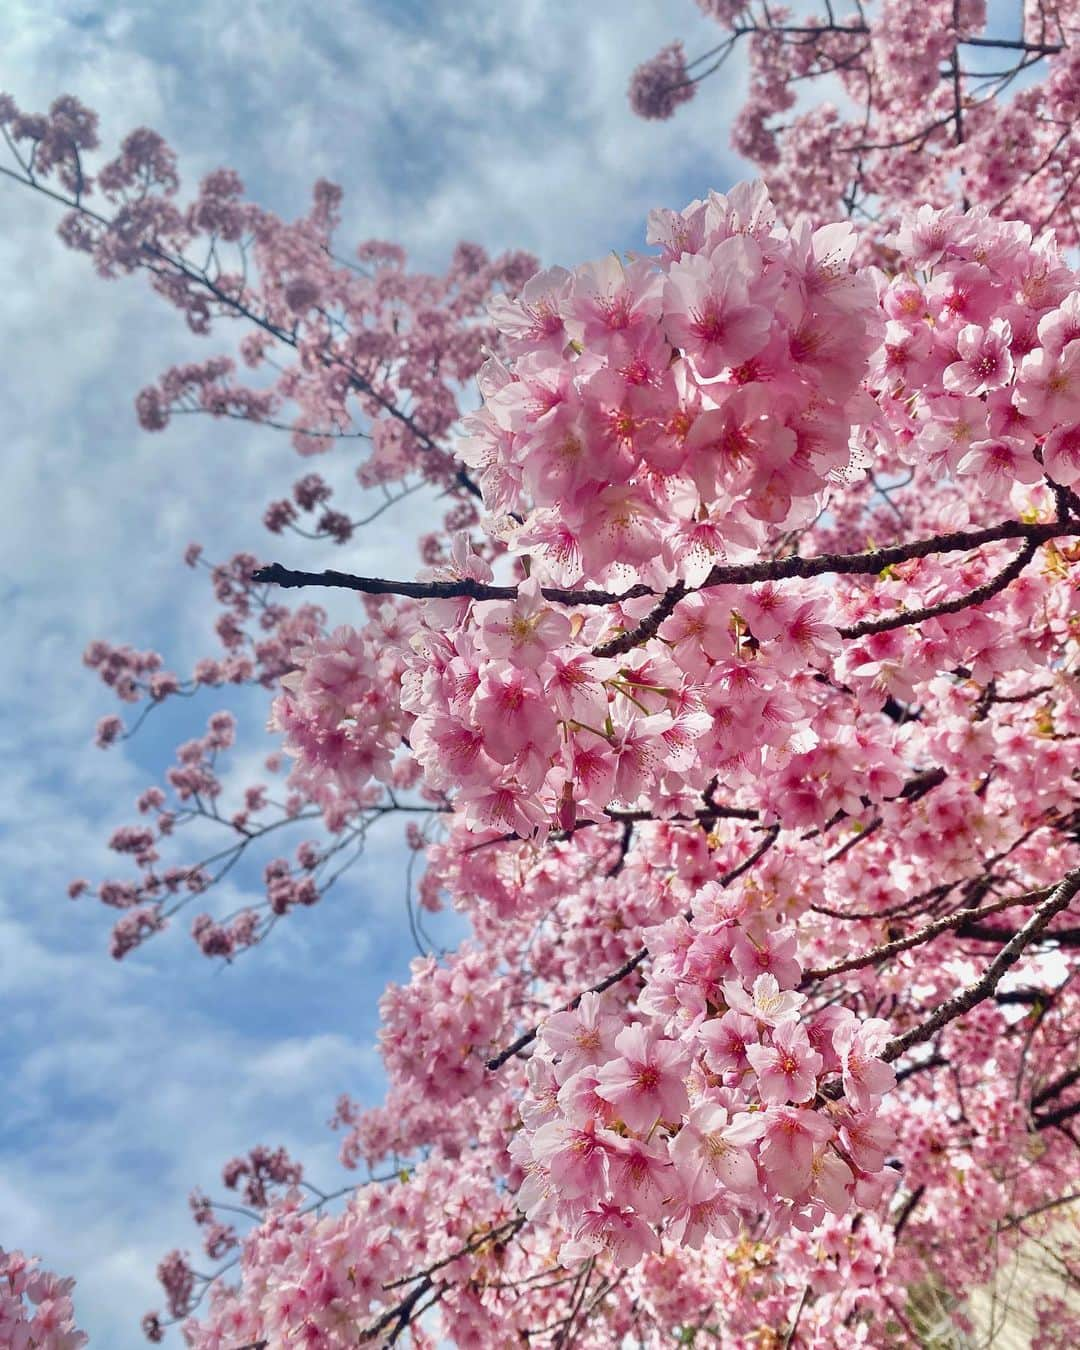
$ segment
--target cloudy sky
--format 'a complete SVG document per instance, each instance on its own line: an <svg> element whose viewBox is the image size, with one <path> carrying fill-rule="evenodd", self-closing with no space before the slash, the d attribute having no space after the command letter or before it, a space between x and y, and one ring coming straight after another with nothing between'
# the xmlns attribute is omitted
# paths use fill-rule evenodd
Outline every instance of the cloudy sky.
<svg viewBox="0 0 1080 1350"><path fill-rule="evenodd" d="M170 363L211 353L136 280L106 285L52 236L56 218L45 201L0 180L4 444L0 456L0 584L5 600L6 695L0 725L5 772L0 780L0 1073L0 1245L38 1252L52 1269L76 1275L78 1314L94 1345L122 1350L140 1345L139 1315L160 1303L153 1269L164 1251L193 1244L185 1197L193 1185L220 1194L220 1164L257 1142L286 1143L328 1187L342 1177L326 1121L341 1090L374 1103L380 1094L375 1005L388 972L403 980L410 954L403 917L404 865L395 827L388 828L331 899L281 925L267 945L224 971L196 954L183 924L118 966L107 957L108 915L94 900L67 901L68 879L118 874L103 842L115 824L132 820L135 793L160 778L177 741L198 732L220 700L211 694L152 720L137 739L107 754L91 747L93 722L114 707L79 658L91 636L158 649L180 670L211 649L212 608L205 580L182 566L184 545L198 538L216 559L243 548L291 559L302 556L267 539L258 520L266 500L284 494L300 466L287 446L237 425L188 419L158 437L139 431L132 396ZM444 265L457 239L474 238L492 251L518 245L564 265L642 244L645 212L727 186L741 174L725 145L737 77L711 87L670 124L643 124L628 113L624 91L630 69L678 32L694 54L716 33L689 0L477 0L465 6L408 0L246 0L94 4L93 0L3 0L0 9L0 86L35 111L68 90L98 110L107 147L137 124L158 128L177 149L188 182L222 163L238 169L253 198L291 218L306 211L311 181L325 175L347 189L344 244L374 235L399 240L423 267ZM421 505L407 522L385 520L344 551L306 553L306 565L412 572L417 564L400 539L423 522ZM271 748L261 729L265 700L239 701L246 723L241 759Z"/></svg>

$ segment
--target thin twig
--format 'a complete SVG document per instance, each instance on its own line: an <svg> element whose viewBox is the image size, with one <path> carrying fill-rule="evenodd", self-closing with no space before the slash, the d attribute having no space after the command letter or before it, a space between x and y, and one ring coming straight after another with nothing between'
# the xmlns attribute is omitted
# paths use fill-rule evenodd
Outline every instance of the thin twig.
<svg viewBox="0 0 1080 1350"><path fill-rule="evenodd" d="M882 945L860 955L824 968L806 971L802 980L804 984L870 965L917 946L956 927L975 919L998 913L1010 907L1033 904L1049 895L1053 888L1043 888L1018 896L1010 897L976 910L962 910L932 922L910 935Z"/></svg>

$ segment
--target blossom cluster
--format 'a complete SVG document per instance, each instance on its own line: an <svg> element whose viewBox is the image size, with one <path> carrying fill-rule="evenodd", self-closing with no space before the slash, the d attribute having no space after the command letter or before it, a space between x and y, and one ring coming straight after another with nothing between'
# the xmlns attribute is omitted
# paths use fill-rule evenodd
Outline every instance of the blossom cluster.
<svg viewBox="0 0 1080 1350"><path fill-rule="evenodd" d="M79 1350L88 1344L88 1336L75 1325L71 1294L75 1281L69 1277L62 1278L40 1268L38 1261L16 1250L6 1252L0 1247L0 1343L12 1350Z"/></svg>
<svg viewBox="0 0 1080 1350"><path fill-rule="evenodd" d="M548 1017L539 1031L540 1051L530 1063L530 1093L521 1111L525 1127L510 1149L524 1176L517 1199L529 1218L554 1212L570 1236L559 1256L565 1262L606 1247L619 1265L634 1265L648 1251L659 1251L658 1224L670 1240L697 1248L708 1234L735 1238L750 1217L769 1214L767 1233L816 1228L826 1214L875 1205L884 1187L882 1171L892 1140L876 1111L896 1076L878 1055L887 1037L886 1023L834 1007L805 1018L794 930L764 927L759 916L739 917L713 884L695 896L693 922L678 918L645 933L654 962L637 1005L642 1018L624 1026L596 994L585 994L575 1009ZM821 1089L839 1073L845 1101L829 1101Z"/></svg>
<svg viewBox="0 0 1080 1350"><path fill-rule="evenodd" d="M860 684L910 697L913 680L965 665L983 679L1039 657L1002 637L1045 590L1032 582L999 605L959 607L912 632L885 631L842 653L843 617L873 623L889 600L889 585L843 597L813 584L707 585L627 647L618 636L641 622L652 602L627 600L613 612L548 603L542 584L627 581L700 588L717 563L818 512L832 476L860 461L938 481L956 527L1016 505L1044 513L1053 496L1032 497L1044 477L1067 490L1080 476L1070 419L1079 413L1067 376L1080 345L1071 335L1077 291L1050 238L1033 241L1027 227L924 209L904 226L896 242L910 269L876 280L875 321L866 306L872 278L846 270L847 227L796 238L775 226L759 191L694 205L663 223L669 247L658 268L614 261L560 277L544 274L496 312L516 361L488 383L485 410L474 418L470 452L492 509L518 515L504 530L512 552L530 552L532 573L509 601L429 601L392 636L412 640L397 651L385 623L377 650L402 692L384 702L374 650L340 629L294 681L307 706L289 732L302 761L341 777L390 774L390 754L404 733L431 789L454 790L473 825L529 833L664 796L672 811L718 777L733 787L753 780L766 811L785 824L814 824L901 791L899 736L884 724L858 733L822 720L821 674L836 660ZM710 309L708 285L746 293L733 310L769 359L696 337L678 305ZM370 715L358 721L316 686L327 662L349 670L362 661ZM955 596L957 575L947 561L913 559L902 574L905 604L914 588L932 605ZM961 575L972 590L991 581L1011 555L1000 547L974 555ZM440 575L487 581L491 568L462 544ZM753 304L742 265L753 255L775 293L769 308ZM705 258L706 280L690 299L670 279ZM616 534L600 518L618 495ZM545 520L560 530L558 547L543 544ZM864 334L861 355L846 319ZM625 364L648 350L651 362Z"/></svg>
<svg viewBox="0 0 1080 1350"><path fill-rule="evenodd" d="M762 544L768 527L795 527L813 517L816 495L849 469L849 431L867 412L859 386L878 335L877 310L871 278L848 267L857 238L851 225L781 227L761 183L710 196L681 212L657 211L650 218L649 241L662 249L657 259L611 257L567 271L556 268L532 278L517 300L503 299L492 309L513 367L491 360L480 375L485 408L471 419L460 453L475 472L492 512L529 514L524 524L506 531L511 547L536 554L552 578L564 581L667 581L676 576L699 585L717 560L742 557Z"/></svg>
<svg viewBox="0 0 1080 1350"><path fill-rule="evenodd" d="M392 1082L447 1104L457 1100L484 1101L496 1088L484 1065L484 1049L495 1048L499 1037L508 1031L510 990L504 981L493 981L486 955L463 947L444 965L431 957L414 959L410 984L403 987L390 983L380 1001L382 1025L379 1035L381 1053Z"/></svg>
<svg viewBox="0 0 1080 1350"><path fill-rule="evenodd" d="M360 632L344 626L291 652L296 669L281 680L284 691L274 703L272 726L284 733L284 747L298 762L290 781L311 800L320 802L329 814L354 805L358 794L371 779L387 784L402 783L394 761L406 728L399 699L408 641L416 627L416 616L406 608L384 603Z"/></svg>

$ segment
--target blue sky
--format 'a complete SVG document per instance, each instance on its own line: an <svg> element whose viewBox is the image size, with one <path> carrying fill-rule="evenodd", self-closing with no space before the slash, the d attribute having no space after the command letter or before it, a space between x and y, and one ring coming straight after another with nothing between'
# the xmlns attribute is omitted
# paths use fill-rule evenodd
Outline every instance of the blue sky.
<svg viewBox="0 0 1080 1350"><path fill-rule="evenodd" d="M196 732L222 700L213 694L152 719L137 740L104 754L90 744L96 717L115 708L79 658L91 636L155 647L179 670L212 649L209 587L180 562L187 540L198 537L214 558L245 548L308 565L412 573L417 561L403 541L429 517L414 498L407 517L385 518L345 550L305 551L269 540L258 521L265 501L283 494L302 467L287 445L236 424L187 419L152 437L135 424L132 396L170 363L220 349L192 337L138 279L107 285L52 237L55 218L46 202L0 182L4 443L0 458L0 585L5 601L6 695L0 721L0 1010L6 1033L0 1041L0 1245L39 1252L50 1267L78 1277L77 1306L94 1345L123 1350L143 1344L136 1323L159 1299L153 1267L167 1249L193 1243L185 1196L195 1184L218 1195L220 1164L256 1142L287 1144L322 1185L338 1184L337 1141L324 1125L341 1090L374 1103L380 1094L375 1005L388 974L404 980L411 951L403 918L404 865L397 826L387 827L330 899L280 925L267 945L224 971L196 954L185 923L118 966L107 957L109 915L93 900L67 901L68 879L118 874L104 841L114 825L133 819L134 795L162 775L176 741ZM89 0L7 0L0 10L1 82L24 108L41 108L67 90L100 111L107 146L138 124L154 126L176 147L188 183L222 163L237 168L255 199L291 217L305 212L316 176L339 181L347 191L343 243L374 236L399 240L421 266L442 266L459 238L532 249L548 265L642 246L646 210L727 186L741 174L726 147L734 82L714 83L671 124L644 124L629 115L624 92L631 68L679 32L693 55L716 33L689 1L597 0L587 6L543 0L476 0L468 6L384 0L95 5ZM268 750L263 697L238 701L243 720L237 779Z"/></svg>

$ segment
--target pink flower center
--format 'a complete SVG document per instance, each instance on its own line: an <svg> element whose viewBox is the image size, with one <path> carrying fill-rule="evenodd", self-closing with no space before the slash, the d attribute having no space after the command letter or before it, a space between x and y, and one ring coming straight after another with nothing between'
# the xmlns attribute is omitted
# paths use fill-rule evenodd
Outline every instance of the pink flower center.
<svg viewBox="0 0 1080 1350"><path fill-rule="evenodd" d="M645 1065L640 1068L637 1079L637 1087L644 1092L654 1091L660 1080L659 1070L654 1065Z"/></svg>
<svg viewBox="0 0 1080 1350"><path fill-rule="evenodd" d="M997 372L999 362L997 356L993 354L988 353L982 355L975 365L975 372L980 378L985 379L989 378Z"/></svg>
<svg viewBox="0 0 1080 1350"><path fill-rule="evenodd" d="M726 326L724 318L714 300L709 300L703 310L692 312L691 332L704 343L720 342L723 338Z"/></svg>

